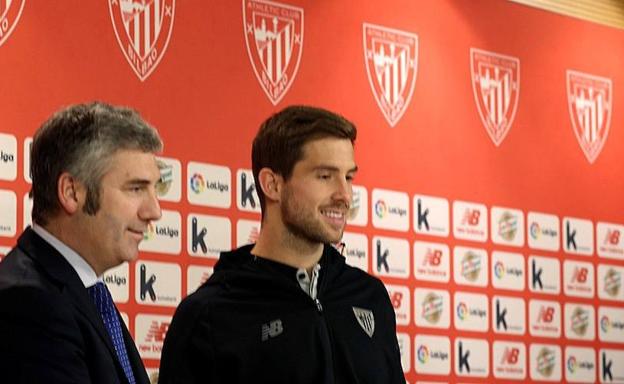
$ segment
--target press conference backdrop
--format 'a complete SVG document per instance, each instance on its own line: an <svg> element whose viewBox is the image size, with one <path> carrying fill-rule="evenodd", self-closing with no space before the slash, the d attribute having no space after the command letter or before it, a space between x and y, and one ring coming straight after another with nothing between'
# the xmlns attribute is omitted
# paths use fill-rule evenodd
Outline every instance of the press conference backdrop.
<svg viewBox="0 0 624 384"><path fill-rule="evenodd" d="M161 0L59 1L0 0L0 254L6 254L30 219L28 159L32 134L45 118L62 106L96 99L135 107L159 130L165 142L159 193L164 216L145 233L140 261L109 270L104 277L151 373L156 374L164 337L176 305L211 275L220 251L254 241L261 229L259 205L250 168L250 144L260 123L272 113L290 104L311 104L338 111L358 124L356 158L359 168L343 249L347 262L383 279L395 309L404 371L408 382L583 381L624 382L624 163L624 99L624 31L500 0L438 1L391 0L379 1L232 0L224 1Z"/></svg>

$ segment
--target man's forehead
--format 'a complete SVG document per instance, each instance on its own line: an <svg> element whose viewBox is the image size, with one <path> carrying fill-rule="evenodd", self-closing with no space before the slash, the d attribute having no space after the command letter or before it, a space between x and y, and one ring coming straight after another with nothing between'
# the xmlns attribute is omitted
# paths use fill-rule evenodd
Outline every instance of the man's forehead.
<svg viewBox="0 0 624 384"><path fill-rule="evenodd" d="M354 171L358 168L355 163L353 145L350 140L338 138L325 138L308 142L302 149L302 156L295 166L303 166L308 169L330 169L348 172Z"/></svg>
<svg viewBox="0 0 624 384"><path fill-rule="evenodd" d="M328 156L332 153L336 155L353 155L354 149L353 143L349 139L332 137L324 137L309 141L302 146L302 159L309 155L315 154L316 152L320 152Z"/></svg>
<svg viewBox="0 0 624 384"><path fill-rule="evenodd" d="M110 166L107 173L115 173L123 175L127 178L143 178L151 180L155 178L156 180L160 178L160 172L155 154L138 150L124 150L126 149L116 151L111 158Z"/></svg>

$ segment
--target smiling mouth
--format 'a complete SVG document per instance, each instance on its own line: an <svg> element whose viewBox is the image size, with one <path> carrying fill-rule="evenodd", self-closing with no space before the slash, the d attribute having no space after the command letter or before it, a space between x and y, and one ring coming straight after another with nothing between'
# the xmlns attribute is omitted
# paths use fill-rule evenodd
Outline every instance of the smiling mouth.
<svg viewBox="0 0 624 384"><path fill-rule="evenodd" d="M128 229L129 232L134 235L143 239L145 231L139 231L132 229Z"/></svg>
<svg viewBox="0 0 624 384"><path fill-rule="evenodd" d="M320 212L324 217L328 219L331 225L339 229L343 227L346 221L346 214L343 210L335 209L321 209Z"/></svg>
<svg viewBox="0 0 624 384"><path fill-rule="evenodd" d="M345 213L341 211L333 210L321 210L321 214L323 214L323 215L333 219L342 219L345 217Z"/></svg>

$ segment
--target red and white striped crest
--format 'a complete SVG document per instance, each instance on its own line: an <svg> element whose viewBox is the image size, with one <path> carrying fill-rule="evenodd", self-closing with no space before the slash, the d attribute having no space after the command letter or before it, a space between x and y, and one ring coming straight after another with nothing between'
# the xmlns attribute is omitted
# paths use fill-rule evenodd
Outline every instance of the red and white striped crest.
<svg viewBox="0 0 624 384"><path fill-rule="evenodd" d="M6 41L11 34L13 30L17 24L23 9L26 0L0 0L0 46Z"/></svg>
<svg viewBox="0 0 624 384"><path fill-rule="evenodd" d="M175 6L175 0L109 0L109 9L116 36L120 46L128 62L140 80L144 81L156 68L163 56L166 49L172 32Z"/></svg>
<svg viewBox="0 0 624 384"><path fill-rule="evenodd" d="M580 146L589 162L593 163L603 148L608 135L612 112L612 83L611 79L596 76L575 71L567 70L567 83L568 105L572 126Z"/></svg>
<svg viewBox="0 0 624 384"><path fill-rule="evenodd" d="M418 50L418 36L412 33L371 24L363 23L363 37L365 61L369 82L378 105L391 127L395 126L402 116L410 102L416 81Z"/></svg>
<svg viewBox="0 0 624 384"><path fill-rule="evenodd" d="M245 38L249 57L257 78L270 101L275 105L281 100L291 86L298 69L302 51L304 33L304 8L263 0L243 0L243 18Z"/></svg>
<svg viewBox="0 0 624 384"><path fill-rule="evenodd" d="M495 145L499 146L509 131L514 119L518 103L520 88L520 62L518 58L473 48L471 48L471 73L473 93L482 122Z"/></svg>

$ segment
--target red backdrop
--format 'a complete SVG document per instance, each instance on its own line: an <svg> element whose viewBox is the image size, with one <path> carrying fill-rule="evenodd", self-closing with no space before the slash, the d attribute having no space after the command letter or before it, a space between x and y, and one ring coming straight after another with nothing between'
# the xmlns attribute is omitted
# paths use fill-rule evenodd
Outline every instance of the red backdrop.
<svg viewBox="0 0 624 384"><path fill-rule="evenodd" d="M357 123L356 159L360 170L355 183L368 193L360 196L360 211L346 231L361 236L347 244L349 262L361 265L390 285L397 312L408 313L399 326L407 380L492 382L507 375L526 381L624 380L624 370L607 363L624 358L624 254L624 242L617 235L624 227L623 102L618 93L624 81L624 32L505 1L304 1L136 1L62 1L0 0L0 70L3 74L0 98L0 207L0 253L12 246L27 221L28 203L23 200L30 187L23 170L28 152L25 142L54 110L73 103L98 100L135 107L159 130L165 143L164 157L180 161L161 205L171 222L156 224L146 236L141 262L108 274L115 296L149 368L157 368L160 345L175 306L205 274L192 268L213 266L217 258L208 256L250 238L260 214L249 211L249 196L242 196L240 171L250 169L250 144L260 123L272 113L290 104L311 104L337 111ZM502 330L500 307L497 320L496 298L516 298L524 309L521 333ZM443 223L436 234L418 230L417 194L447 199L448 209L424 199L420 217L429 208L428 224ZM206 227L207 253L192 235ZM553 223L534 216L533 212L554 215ZM549 313L555 316L553 329L542 324ZM519 258L495 255L497 251L516 253ZM421 336L442 336L432 341Z"/></svg>

